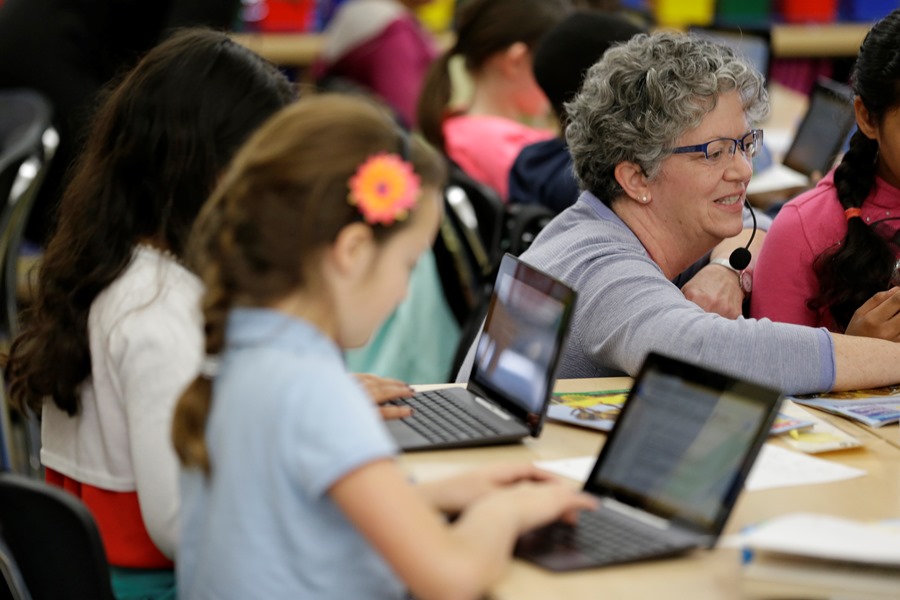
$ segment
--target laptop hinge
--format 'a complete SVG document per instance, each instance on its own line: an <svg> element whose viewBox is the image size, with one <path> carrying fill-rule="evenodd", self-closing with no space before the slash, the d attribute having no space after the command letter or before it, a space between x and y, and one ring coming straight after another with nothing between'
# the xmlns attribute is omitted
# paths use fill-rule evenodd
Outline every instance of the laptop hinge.
<svg viewBox="0 0 900 600"><path fill-rule="evenodd" d="M609 497L602 499L601 504L606 508L610 509L658 529L668 529L670 525L668 521L662 518L631 506Z"/></svg>
<svg viewBox="0 0 900 600"><path fill-rule="evenodd" d="M479 396L475 395L474 396L475 401L488 410L495 414L499 417L505 420L511 420L511 416L506 413L495 406L491 403Z"/></svg>

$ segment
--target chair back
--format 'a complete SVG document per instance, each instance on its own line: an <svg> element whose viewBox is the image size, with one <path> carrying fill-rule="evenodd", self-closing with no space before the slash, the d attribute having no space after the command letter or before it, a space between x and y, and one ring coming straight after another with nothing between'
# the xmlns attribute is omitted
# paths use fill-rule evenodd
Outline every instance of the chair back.
<svg viewBox="0 0 900 600"><path fill-rule="evenodd" d="M48 100L37 91L26 89L0 91L0 299L3 305L0 314L0 331L11 340L18 330L18 299L16 294L18 278L18 261L25 227L39 188L58 145L58 135L52 125L52 109Z"/></svg>
<svg viewBox="0 0 900 600"><path fill-rule="evenodd" d="M38 192L59 142L58 134L52 125L52 108L50 102L38 91L27 89L0 90L0 338L7 346L18 332L19 318L19 260L26 224ZM40 441L39 427L35 418L23 418L11 425L21 427L24 446L20 470L36 475L41 472L39 457ZM9 433L7 408L4 400L0 422ZM11 436L6 436L6 448L12 447Z"/></svg>
<svg viewBox="0 0 900 600"><path fill-rule="evenodd" d="M503 251L518 256L528 248L540 232L556 215L554 211L542 205L536 204L509 204L506 208L503 239L501 245Z"/></svg>
<svg viewBox="0 0 900 600"><path fill-rule="evenodd" d="M502 254L500 248L504 219L504 205L498 195L489 188L471 178L454 164L450 162L447 185L444 190L445 215L434 249L435 257L447 301L459 324L464 327L473 312L490 293L490 285Z"/></svg>
<svg viewBox="0 0 900 600"><path fill-rule="evenodd" d="M89 511L79 500L69 493L38 480L9 472L0 474L0 551L4 563L2 570L6 580L8 597L38 600L113 600L109 568L98 529Z"/></svg>

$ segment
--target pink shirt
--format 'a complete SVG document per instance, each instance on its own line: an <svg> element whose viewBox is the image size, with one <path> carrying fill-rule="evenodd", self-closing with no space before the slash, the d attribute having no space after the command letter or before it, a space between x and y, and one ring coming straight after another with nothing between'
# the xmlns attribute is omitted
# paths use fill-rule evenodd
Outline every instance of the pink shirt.
<svg viewBox="0 0 900 600"><path fill-rule="evenodd" d="M504 201L508 201L508 177L513 164L520 151L527 145L552 138L555 134L550 130L537 129L503 117L459 115L445 119L443 126L446 153L455 162L471 177L497 191Z"/></svg>
<svg viewBox="0 0 900 600"><path fill-rule="evenodd" d="M814 311L807 307L807 301L819 291L819 283L813 269L814 260L824 251L842 241L846 234L847 226L844 210L837 198L832 172L820 181L817 186L789 202L781 209L768 232L754 270L753 290L751 296L751 316L755 318L767 317L774 321L826 327L835 332L841 331L826 308ZM900 191L876 177L875 187L861 206L861 218L869 223L900 216ZM900 226L900 220L884 222L882 232L896 233Z"/></svg>
<svg viewBox="0 0 900 600"><path fill-rule="evenodd" d="M313 67L314 78L320 79L327 75L338 76L369 89L387 102L394 110L406 126L410 126L416 122L416 108L422 83L429 67L438 54L438 49L430 34L421 26L412 14L400 7L396 7L397 13L376 14L373 18L377 19L379 15L389 19L373 31L337 31L330 34L334 36L345 34L342 44L327 48L331 52L318 57ZM344 12L359 12L373 3L356 2L341 7Z"/></svg>

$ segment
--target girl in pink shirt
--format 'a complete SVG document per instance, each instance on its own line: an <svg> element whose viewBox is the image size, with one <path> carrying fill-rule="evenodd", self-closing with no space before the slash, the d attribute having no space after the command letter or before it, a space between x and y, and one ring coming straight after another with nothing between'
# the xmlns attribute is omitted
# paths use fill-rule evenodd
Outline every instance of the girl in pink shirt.
<svg viewBox="0 0 900 600"><path fill-rule="evenodd" d="M785 205L771 227L757 262L751 304L751 316L808 325L824 326L833 331L900 341L900 194L900 61L896 54L900 25L900 10L896 10L873 26L862 44L853 74L854 104L858 129L852 136L848 150L838 167L814 188Z"/></svg>
<svg viewBox="0 0 900 600"><path fill-rule="evenodd" d="M419 102L418 121L423 135L472 177L497 191L503 200L507 199L509 170L523 146L554 137L553 130L530 127L521 121L548 115L549 102L535 81L532 71L532 50L542 35L565 17L572 7L567 0L471 0L462 5L457 17L457 39L455 45L433 63L425 80ZM451 57L462 56L472 83L472 95L463 112L448 113L452 87L448 68Z"/></svg>

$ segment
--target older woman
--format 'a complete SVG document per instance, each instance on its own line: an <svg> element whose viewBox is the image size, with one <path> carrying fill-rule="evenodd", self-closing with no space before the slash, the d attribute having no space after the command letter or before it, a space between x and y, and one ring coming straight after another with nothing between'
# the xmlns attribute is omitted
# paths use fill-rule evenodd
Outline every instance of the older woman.
<svg viewBox="0 0 900 600"><path fill-rule="evenodd" d="M684 34L664 32L637 36L624 45L609 50L588 72L581 92L567 107L570 118L566 133L578 180L585 191L576 204L559 215L542 232L522 258L572 285L579 293L572 330L558 373L559 377L592 377L635 373L649 351L657 351L772 385L791 393L867 387L900 382L900 343L830 334L827 330L741 318L727 319L704 310L689 300L670 280L722 241L742 231L741 211L752 170L751 159L761 144L762 132L754 127L768 112L767 99L761 76L726 47Z"/></svg>

